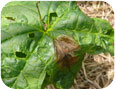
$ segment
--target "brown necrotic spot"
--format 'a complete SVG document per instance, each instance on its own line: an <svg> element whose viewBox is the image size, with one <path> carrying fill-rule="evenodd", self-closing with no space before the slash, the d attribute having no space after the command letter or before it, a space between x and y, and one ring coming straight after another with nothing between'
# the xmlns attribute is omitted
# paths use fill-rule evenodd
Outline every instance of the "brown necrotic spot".
<svg viewBox="0 0 116 90"><path fill-rule="evenodd" d="M22 52L17 52L19 51L15 52L16 57L21 58L26 58L26 54Z"/></svg>
<svg viewBox="0 0 116 90"><path fill-rule="evenodd" d="M54 46L56 57L56 61L58 65L62 68L66 68L69 67L77 62L79 58L78 56L75 56L75 52L77 52L80 48L80 46L74 41L76 40L74 40L70 37L66 36L62 36L54 40Z"/></svg>
<svg viewBox="0 0 116 90"><path fill-rule="evenodd" d="M11 17L4 17L7 19L11 21L15 21L15 18Z"/></svg>
<svg viewBox="0 0 116 90"><path fill-rule="evenodd" d="M29 38L34 38L35 36L36 35L32 32L30 33L29 34Z"/></svg>

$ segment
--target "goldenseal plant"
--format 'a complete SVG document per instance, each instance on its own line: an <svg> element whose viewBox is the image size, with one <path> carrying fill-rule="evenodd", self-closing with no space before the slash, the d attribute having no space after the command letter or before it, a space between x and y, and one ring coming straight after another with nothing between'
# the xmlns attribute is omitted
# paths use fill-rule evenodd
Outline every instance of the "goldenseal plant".
<svg viewBox="0 0 116 90"><path fill-rule="evenodd" d="M71 88L77 73L80 70L82 62L86 53L93 55L98 54L103 52L105 53L109 52L112 56L114 53L114 31L112 27L108 21L97 18L91 18L85 15L80 9L77 5L77 2L71 1L43 1L39 2L33 1L14 1L6 4L3 8L1 14L1 77L3 81L8 87L18 89L38 89L45 88L48 84L53 84L55 88L65 89L67 88Z"/></svg>

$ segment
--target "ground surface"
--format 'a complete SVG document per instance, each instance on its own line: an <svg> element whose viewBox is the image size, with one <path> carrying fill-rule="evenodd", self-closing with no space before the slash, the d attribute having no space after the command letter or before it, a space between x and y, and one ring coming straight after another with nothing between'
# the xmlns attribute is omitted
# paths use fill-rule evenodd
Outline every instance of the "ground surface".
<svg viewBox="0 0 116 90"><path fill-rule="evenodd" d="M112 57L109 53L105 54L102 53L98 55L92 55L94 56L86 54L85 57L84 61L82 65L82 69L80 71L77 75L76 79L74 81L74 85L73 83L72 89L88 89L103 88L107 87L112 81L114 76L114 57ZM108 20L111 24L113 27L114 29L114 13L111 6L108 4L104 2L99 1L98 3L98 1L90 2L85 1L83 2L78 2L78 4L82 11L86 13L89 17L96 17ZM48 89L52 89L54 88L53 85L51 85L47 86Z"/></svg>

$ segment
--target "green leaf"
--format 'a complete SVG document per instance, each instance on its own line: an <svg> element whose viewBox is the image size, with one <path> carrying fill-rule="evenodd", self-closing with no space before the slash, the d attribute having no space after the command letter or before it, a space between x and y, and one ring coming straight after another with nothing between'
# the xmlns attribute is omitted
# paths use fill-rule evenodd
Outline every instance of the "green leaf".
<svg viewBox="0 0 116 90"><path fill-rule="evenodd" d="M7 4L6 4L2 10L1 17L1 23L2 21L1 28L1 64L1 76L4 83L8 86L12 88L19 89L39 89L44 88L49 84L53 84L57 88L69 88L73 85L74 79L78 71L80 70L81 66L84 56L85 53L94 54L98 54L102 52L106 53L107 52L111 53L112 56L114 52L114 32L112 26L105 20L100 19L96 18L90 18L83 13L78 7L76 3L77 2L69 2L61 1L63 2L58 1L54 2L50 1L42 1L38 4L42 18L41 22L38 14L35 1L28 2L26 1L14 1ZM65 36L64 35L72 38L80 46L80 50L77 52L75 52L75 55L80 57L78 61L74 64L67 68L63 69L58 66L56 60L57 59L54 47L54 40L61 36ZM47 29L45 32L43 21L47 25Z"/></svg>

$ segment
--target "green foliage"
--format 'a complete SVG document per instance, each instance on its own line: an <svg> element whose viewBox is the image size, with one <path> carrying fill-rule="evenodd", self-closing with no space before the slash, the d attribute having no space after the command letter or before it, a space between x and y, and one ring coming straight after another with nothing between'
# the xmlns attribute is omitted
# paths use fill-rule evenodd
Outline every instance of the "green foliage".
<svg viewBox="0 0 116 90"><path fill-rule="evenodd" d="M1 18L2 25L1 36L1 75L4 83L9 87L19 89L17 88L25 89L23 88L32 89L30 88L36 89L45 88L46 86L47 85L52 83L57 88L70 88L72 85L75 77L77 73L81 67L81 64L85 53L94 54L98 54L102 52L110 52L112 56L114 52L114 45L113 47L114 39L114 32L112 26L105 20L100 19L96 18L90 18L83 13L78 7L76 3L77 2L59 2L61 1L56 2L46 1L40 2L39 7L43 22L48 25L47 26L47 30L45 32L44 27L44 26L40 20L39 17L36 6L36 2L31 1L31 2L22 1L18 2L14 1L10 2L3 8ZM56 57L55 55L54 48L53 39L58 37L62 35L72 36L74 40L80 45L81 49L82 50L76 54L81 57L80 60L68 69L61 69L56 65L55 61Z"/></svg>

